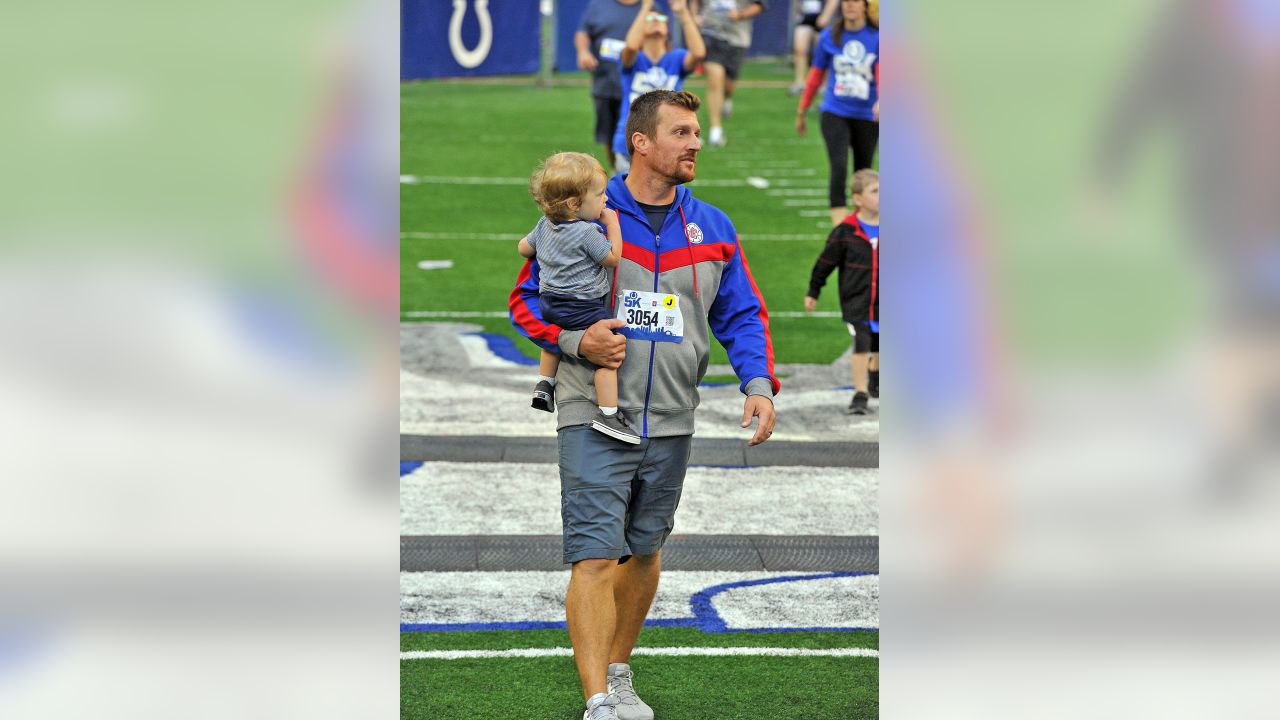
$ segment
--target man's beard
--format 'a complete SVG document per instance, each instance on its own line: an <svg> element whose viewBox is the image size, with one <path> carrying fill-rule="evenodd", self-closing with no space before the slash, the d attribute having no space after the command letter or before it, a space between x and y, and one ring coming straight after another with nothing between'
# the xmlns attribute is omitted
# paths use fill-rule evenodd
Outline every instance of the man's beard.
<svg viewBox="0 0 1280 720"><path fill-rule="evenodd" d="M683 169L684 160L677 159L666 174L668 179L674 184L683 184L694 181L696 174L696 156L693 158L688 158L694 162L694 168L687 170Z"/></svg>

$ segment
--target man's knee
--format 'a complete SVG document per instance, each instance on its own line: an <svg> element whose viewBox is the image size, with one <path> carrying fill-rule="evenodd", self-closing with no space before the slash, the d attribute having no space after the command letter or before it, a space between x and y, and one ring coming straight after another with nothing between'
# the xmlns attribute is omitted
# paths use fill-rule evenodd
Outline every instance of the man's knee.
<svg viewBox="0 0 1280 720"><path fill-rule="evenodd" d="M580 560L574 563L572 567L572 572L574 575L593 578L605 577L611 573L617 566L617 560L600 558L592 558Z"/></svg>
<svg viewBox="0 0 1280 720"><path fill-rule="evenodd" d="M650 567L658 565L660 561L661 549L651 554L645 555L632 555L628 561L639 567Z"/></svg>

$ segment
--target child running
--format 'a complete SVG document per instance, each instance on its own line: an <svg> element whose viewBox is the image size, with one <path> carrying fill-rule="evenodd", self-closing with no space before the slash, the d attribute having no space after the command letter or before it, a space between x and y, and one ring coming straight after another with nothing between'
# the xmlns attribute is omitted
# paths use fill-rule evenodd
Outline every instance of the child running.
<svg viewBox="0 0 1280 720"><path fill-rule="evenodd" d="M616 212L605 208L607 175L601 164L592 156L575 152L561 152L546 158L531 176L530 192L544 214L533 230L519 242L518 250L524 258L537 257L540 269L539 292L543 320L567 330L584 330L599 321L613 319L610 307L611 282L605 268L617 267L622 251L622 237ZM599 411L592 422L593 429L626 443L639 444L641 439L618 410L617 370L597 367L593 377ZM540 358L540 378L534 392L532 407L550 412L555 410L554 390L560 357L544 348Z"/></svg>
<svg viewBox="0 0 1280 720"><path fill-rule="evenodd" d="M868 397L879 397L878 251L879 218L879 179L877 171L864 169L854 173L852 181L852 199L855 211L832 230L823 249L812 270L808 293L804 299L805 311L810 312L816 309L818 296L831 272L839 267L839 294L843 320L853 338L851 362L855 393L845 413L862 415L869 414Z"/></svg>

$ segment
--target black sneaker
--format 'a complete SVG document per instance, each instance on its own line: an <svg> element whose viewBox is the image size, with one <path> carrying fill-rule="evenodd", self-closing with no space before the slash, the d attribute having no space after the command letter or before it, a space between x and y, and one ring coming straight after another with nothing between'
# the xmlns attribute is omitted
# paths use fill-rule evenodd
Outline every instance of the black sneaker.
<svg viewBox="0 0 1280 720"><path fill-rule="evenodd" d="M869 395L873 398L879 398L879 371L869 371Z"/></svg>
<svg viewBox="0 0 1280 720"><path fill-rule="evenodd" d="M555 408L555 399L554 401L555 390L554 385L544 380L540 380L535 387L531 407L548 412L554 412Z"/></svg>
<svg viewBox="0 0 1280 720"><path fill-rule="evenodd" d="M850 404L846 410L846 414L865 415L869 413L868 404L868 394L861 392L856 392L852 399Z"/></svg>
<svg viewBox="0 0 1280 720"><path fill-rule="evenodd" d="M631 444L639 444L641 440L640 436L632 429L621 412L606 416L602 411L598 411L592 423L593 429L623 442Z"/></svg>

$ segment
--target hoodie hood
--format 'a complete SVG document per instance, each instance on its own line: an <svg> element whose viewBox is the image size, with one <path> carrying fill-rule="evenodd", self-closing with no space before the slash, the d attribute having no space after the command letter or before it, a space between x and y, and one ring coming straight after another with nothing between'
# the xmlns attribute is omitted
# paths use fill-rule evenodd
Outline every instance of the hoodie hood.
<svg viewBox="0 0 1280 720"><path fill-rule="evenodd" d="M646 215L633 196L625 181L627 175L616 175L608 181L607 187L608 201L607 206L628 214L647 224ZM692 194L684 185L677 185L675 189L675 197L674 204L688 212L690 208L689 204Z"/></svg>

